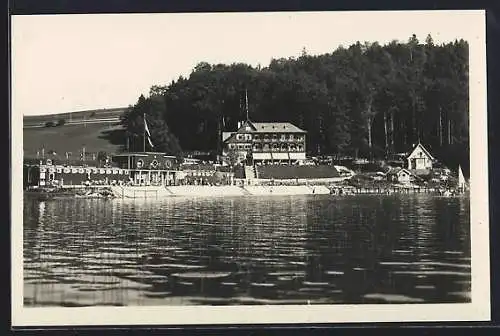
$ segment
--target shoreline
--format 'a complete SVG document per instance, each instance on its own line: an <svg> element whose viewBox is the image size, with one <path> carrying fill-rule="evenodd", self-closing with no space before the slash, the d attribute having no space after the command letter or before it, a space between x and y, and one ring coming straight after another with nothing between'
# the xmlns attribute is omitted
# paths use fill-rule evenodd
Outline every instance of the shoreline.
<svg viewBox="0 0 500 336"><path fill-rule="evenodd" d="M375 188L345 186L307 185L229 185L217 186L195 185L163 186L100 186L71 186L71 188L41 188L37 190L24 190L24 196L37 198L44 200L62 198L113 199L135 199L177 197L220 197L243 196L273 196L316 195L346 196L351 195L381 195L404 194L431 194L443 197L454 197L467 195L469 191L461 192L456 189L450 189L394 185L385 187Z"/></svg>

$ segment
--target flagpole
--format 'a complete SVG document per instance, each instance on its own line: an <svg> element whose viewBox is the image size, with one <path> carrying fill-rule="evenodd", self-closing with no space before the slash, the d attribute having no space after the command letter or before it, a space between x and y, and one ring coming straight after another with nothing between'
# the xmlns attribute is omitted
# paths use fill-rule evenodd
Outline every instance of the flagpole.
<svg viewBox="0 0 500 336"><path fill-rule="evenodd" d="M246 117L247 121L249 120L249 116L248 101L247 88L245 91L245 101L246 113Z"/></svg>
<svg viewBox="0 0 500 336"><path fill-rule="evenodd" d="M144 125L143 130L143 152L146 152L145 147L146 147L145 142L146 144L146 125L145 112L143 115L143 121Z"/></svg>

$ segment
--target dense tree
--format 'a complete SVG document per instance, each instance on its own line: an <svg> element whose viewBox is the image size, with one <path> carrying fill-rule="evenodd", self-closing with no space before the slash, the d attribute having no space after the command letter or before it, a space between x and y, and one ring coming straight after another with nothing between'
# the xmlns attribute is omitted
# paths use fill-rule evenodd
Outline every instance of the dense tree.
<svg viewBox="0 0 500 336"><path fill-rule="evenodd" d="M221 131L235 130L238 122L245 119L247 110L251 121L290 121L308 132L307 151L311 154L326 154L381 157L408 150L419 141L444 157L449 157L453 153L467 153L469 135L468 42L461 40L436 46L430 34L422 44L413 34L406 43L393 41L383 46L377 43L356 43L346 48L341 47L329 54L311 56L303 49L300 57L273 59L267 67L253 67L243 63L221 64L198 63L188 78L181 77L165 86L152 86L148 98L142 97L124 114L123 121L131 138L131 148L138 150L143 147L143 132L142 115L146 113L156 149L179 154L181 146L183 150L219 151L221 144ZM462 159L455 159L465 164Z"/></svg>
<svg viewBox="0 0 500 336"><path fill-rule="evenodd" d="M128 108L122 117L122 122L126 129L128 147L129 151L158 151L170 153L176 155L181 155L181 149L178 140L170 130L165 121L166 107L165 100L163 95L153 96L147 99L142 94L135 105ZM144 117L151 135L152 148L145 133Z"/></svg>

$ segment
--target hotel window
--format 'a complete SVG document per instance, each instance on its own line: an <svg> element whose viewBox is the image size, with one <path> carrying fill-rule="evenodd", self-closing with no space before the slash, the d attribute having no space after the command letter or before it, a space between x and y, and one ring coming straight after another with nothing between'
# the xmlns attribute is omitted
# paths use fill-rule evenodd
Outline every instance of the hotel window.
<svg viewBox="0 0 500 336"><path fill-rule="evenodd" d="M273 134L272 136L272 140L275 141L278 139L278 135L277 134Z"/></svg>
<svg viewBox="0 0 500 336"><path fill-rule="evenodd" d="M264 134L263 138L265 139L263 140L269 140L269 135L268 134Z"/></svg>
<svg viewBox="0 0 500 336"><path fill-rule="evenodd" d="M277 144L273 144L272 148L274 149L272 150L279 150L279 145Z"/></svg>
<svg viewBox="0 0 500 336"><path fill-rule="evenodd" d="M288 151L288 145L286 144L282 144L281 146L281 150L284 151Z"/></svg>
<svg viewBox="0 0 500 336"><path fill-rule="evenodd" d="M294 144L290 145L290 151L296 151L296 146L297 145Z"/></svg>
<svg viewBox="0 0 500 336"><path fill-rule="evenodd" d="M302 152L303 150L303 146L302 145L298 145L298 151Z"/></svg>
<svg viewBox="0 0 500 336"><path fill-rule="evenodd" d="M252 146L248 144L243 147L246 149L250 149L251 147Z"/></svg>
<svg viewBox="0 0 500 336"><path fill-rule="evenodd" d="M264 144L263 149L265 151L269 151L269 148L270 150L269 144Z"/></svg>
<svg viewBox="0 0 500 336"><path fill-rule="evenodd" d="M254 140L260 140L260 135L259 134L255 134L253 137Z"/></svg>
<svg viewBox="0 0 500 336"><path fill-rule="evenodd" d="M286 141L286 134L281 134L281 139L279 140L283 141Z"/></svg>
<svg viewBox="0 0 500 336"><path fill-rule="evenodd" d="M289 140L293 141L294 139L294 135L292 134L289 135Z"/></svg>
<svg viewBox="0 0 500 336"><path fill-rule="evenodd" d="M233 144L229 144L228 148L229 146L229 149L234 149L235 147L235 145Z"/></svg>
<svg viewBox="0 0 500 336"><path fill-rule="evenodd" d="M243 139L243 135L241 134L237 134L236 137L237 140L242 140Z"/></svg>

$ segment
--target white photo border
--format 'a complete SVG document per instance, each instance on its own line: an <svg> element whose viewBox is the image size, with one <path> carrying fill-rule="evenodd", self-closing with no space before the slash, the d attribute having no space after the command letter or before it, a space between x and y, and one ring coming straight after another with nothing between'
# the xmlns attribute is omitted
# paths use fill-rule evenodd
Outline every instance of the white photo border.
<svg viewBox="0 0 500 336"><path fill-rule="evenodd" d="M18 168L23 165L23 116L13 103L11 107L12 167L11 201L12 210L11 234L12 264L12 325L17 327L34 326L46 327L51 326L140 325L173 325L272 324L302 324L372 322L420 322L443 321L490 321L489 222L487 116L486 69L486 14L484 10L459 11L465 14L463 25L468 27L469 35L463 38L469 43L470 53L469 79L470 113L471 211L471 302L460 304L410 304L344 305L226 306L175 306L163 307L149 306L127 307L41 308L23 307L23 215L22 211L23 193L23 170ZM20 83L16 83L13 75L11 84L12 92ZM12 55L11 61L15 63L17 55ZM442 11L445 16L448 11Z"/></svg>

